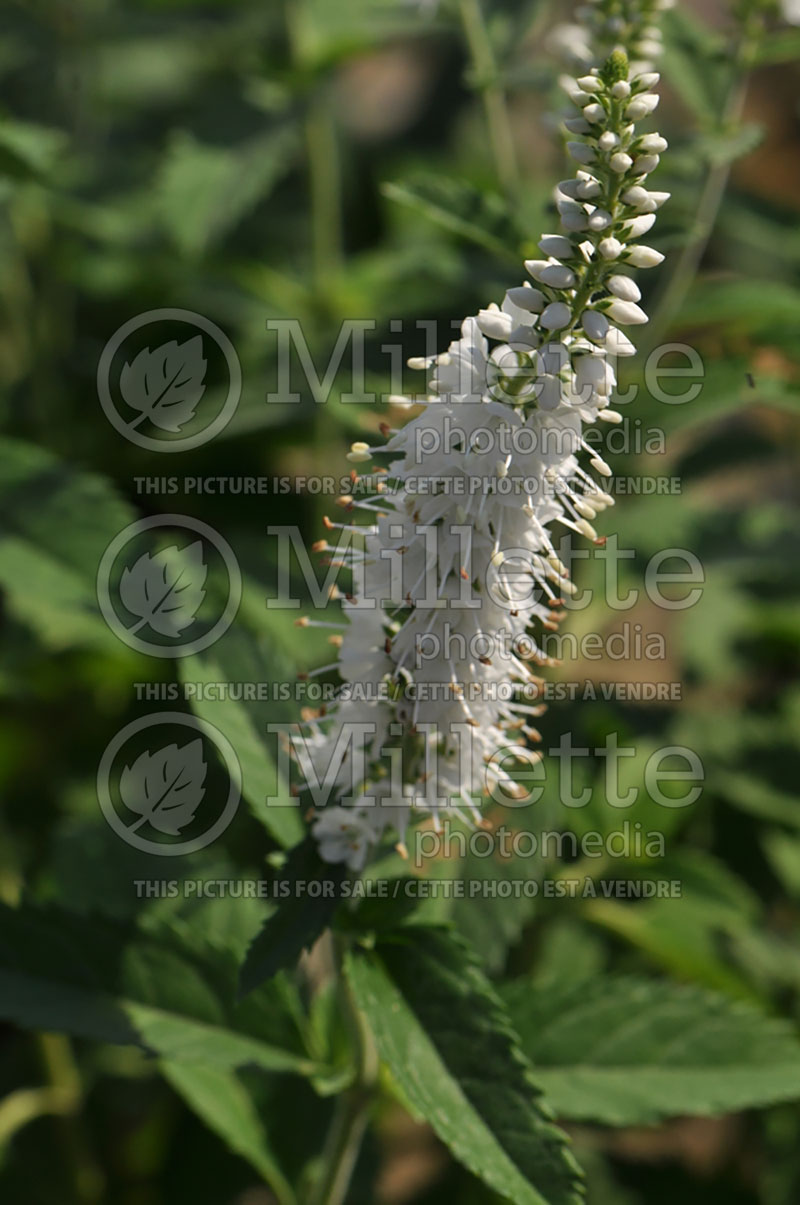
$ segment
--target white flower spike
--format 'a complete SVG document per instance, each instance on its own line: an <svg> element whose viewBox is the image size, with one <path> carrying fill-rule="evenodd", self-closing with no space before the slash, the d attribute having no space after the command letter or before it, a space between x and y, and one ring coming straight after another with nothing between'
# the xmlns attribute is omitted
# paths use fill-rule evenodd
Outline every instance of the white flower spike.
<svg viewBox="0 0 800 1205"><path fill-rule="evenodd" d="M431 813L436 825L445 808L478 823L483 798L517 799L526 793L514 780L515 765L527 770L539 755L529 747L542 683L535 670L550 663L531 630L557 628L562 598L576 591L556 551L557 526L595 541L597 516L614 501L579 462L584 450L590 451L589 465L603 479L612 469L583 438L583 423L621 421L613 407L614 357L633 354L636 348L616 324L634 326L648 321L629 269L654 267L664 257L635 241L650 229L667 194L647 191L646 176L667 143L657 134L638 135L635 123L657 107L652 61L660 47L655 21L666 0L628 0L626 21L611 23L609 0L597 0L580 10L587 22L562 36L562 44L581 65L580 79L566 78L564 87L576 108L568 150L581 169L555 193L561 229L540 238L543 259L524 264L533 281L510 288L503 300L466 319L446 354L408 362L430 374L428 398L404 399L422 409L378 448L356 441L347 458L358 467L387 454L388 466L354 482L342 505L368 513L372 526L336 524L350 540L335 556L354 576L340 600L347 626L340 637L338 668L344 683L334 706L310 718L302 758L317 803L313 828L322 858L358 872L388 830L401 842L412 811Z"/></svg>

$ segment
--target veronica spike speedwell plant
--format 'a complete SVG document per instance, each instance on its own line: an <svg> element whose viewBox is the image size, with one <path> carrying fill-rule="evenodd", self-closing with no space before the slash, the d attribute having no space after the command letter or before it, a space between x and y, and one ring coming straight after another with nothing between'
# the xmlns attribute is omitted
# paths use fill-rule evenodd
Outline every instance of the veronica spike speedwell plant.
<svg viewBox="0 0 800 1205"><path fill-rule="evenodd" d="M585 37L603 49L614 36L619 40L600 63L561 81L570 102L567 149L577 171L557 185L558 228L539 239L541 258L525 261L527 279L508 289L504 298L464 320L459 337L441 354L409 364L430 376L425 397L396 399L420 410L400 429L386 427L382 446L352 445L353 491L339 501L347 513L368 515L371 524L325 522L335 543L321 542L354 576L341 601L346 626L336 640L343 686L333 709L308 716L309 731L298 754L308 781L323 785L328 804L317 809L312 826L324 859L359 869L390 827L402 853L404 832L413 811L432 813L435 823L445 807L478 824L482 800L520 796L514 769L534 761L541 669L549 660L535 634L558 625L563 598L576 590L558 549L565 531L597 542L596 521L614 500L601 486L612 470L584 438L586 424L621 421L613 405L617 360L636 352L626 330L647 322L633 273L658 266L663 255L643 242L668 195L648 187L667 140L639 127L658 107L657 74L648 68L657 47L656 2L615 6L600 0L586 9ZM388 467L357 476L377 456L389 456Z"/></svg>

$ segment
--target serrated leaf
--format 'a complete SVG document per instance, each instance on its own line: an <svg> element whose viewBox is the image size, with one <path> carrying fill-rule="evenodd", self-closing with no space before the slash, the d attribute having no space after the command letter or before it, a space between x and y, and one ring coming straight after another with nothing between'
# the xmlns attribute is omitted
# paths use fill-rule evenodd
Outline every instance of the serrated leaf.
<svg viewBox="0 0 800 1205"><path fill-rule="evenodd" d="M237 695L232 691L219 698L219 692L194 691L191 701L194 712L211 723L227 736L235 748L242 768L242 793L257 818L281 846L288 849L300 842L305 832L297 801L290 796L288 786L280 780L267 734L267 724L292 717L291 712L284 712L272 698L245 698L244 684L256 685L270 696L273 684L291 680L296 670L285 658L278 639L255 638L240 628L231 628L212 649L183 660L178 671L186 683L224 683L233 686L242 684L242 691ZM267 800L285 797L286 806L269 805Z"/></svg>
<svg viewBox="0 0 800 1205"><path fill-rule="evenodd" d="M177 546L142 554L132 566L124 568L119 585L120 599L127 610L141 621L130 630L136 632L146 625L163 636L178 638L194 620L205 596L204 584L207 576L207 567L204 561L202 541L196 541L179 553Z"/></svg>
<svg viewBox="0 0 800 1205"><path fill-rule="evenodd" d="M670 10L664 17L665 36L664 75L670 79L681 101L703 123L716 120L720 111L728 80L725 44L717 32L712 30L687 7Z"/></svg>
<svg viewBox="0 0 800 1205"><path fill-rule="evenodd" d="M455 818L449 822L449 846L445 846L447 856L426 858L425 875L431 878L460 879L466 884L477 879L497 885L496 895L471 895L468 887L462 894L446 893L428 903L429 909L436 909L436 921L441 924L451 923L464 936L479 955L485 968L491 973L498 973L504 965L510 948L519 940L536 907L536 898L531 894L511 890L504 892L505 880L514 880L517 884L542 878L545 864L539 859L502 856L482 857L476 855L470 842L470 830L466 824ZM545 811L542 807L529 822L529 829L537 832L547 824Z"/></svg>
<svg viewBox="0 0 800 1205"><path fill-rule="evenodd" d="M324 863L319 855L316 841L310 836L290 851L279 877L288 887L288 893L280 898L279 905L249 947L240 974L240 993L245 995L253 991L279 971L294 965L304 949L309 949L328 925L338 904L337 888L346 874L343 866ZM320 889L313 892L307 889L312 882Z"/></svg>
<svg viewBox="0 0 800 1205"><path fill-rule="evenodd" d="M529 981L517 981L501 991L526 1052L536 1067L537 1079L560 1117L613 1125L649 1124L674 1115L715 1115L800 1097L800 1045L788 1024L762 1015L746 1004L690 986L640 978L623 976L597 978L577 984L549 985L547 991L536 992Z"/></svg>
<svg viewBox="0 0 800 1205"><path fill-rule="evenodd" d="M297 131L289 125L233 148L205 145L186 132L175 136L168 149L156 187L156 202L162 222L177 246L188 255L199 255L238 223L271 189L292 163L297 145Z"/></svg>
<svg viewBox="0 0 800 1205"><path fill-rule="evenodd" d="M407 183L384 183L382 193L391 200L413 210L462 238L479 245L493 254L517 262L520 236L505 202L498 195L482 193L467 182L440 176L427 175L415 177Z"/></svg>
<svg viewBox="0 0 800 1205"><path fill-rule="evenodd" d="M136 428L145 418L160 430L177 433L191 420L204 393L207 362L203 354L202 336L198 334L179 344L175 339L153 349L143 348L130 363L126 362L121 370L119 386L122 397L129 407L141 416L130 425Z"/></svg>
<svg viewBox="0 0 800 1205"><path fill-rule="evenodd" d="M762 142L764 135L764 128L756 123L747 123L735 129L704 135L698 138L695 145L697 152L714 167L727 165L747 155Z"/></svg>
<svg viewBox="0 0 800 1205"><path fill-rule="evenodd" d="M311 1074L318 1069L293 1046L279 991L270 986L242 1006L235 1003L236 960L234 954L189 940L189 935L175 930L148 932L96 916L80 916L54 908L23 907L16 910L0 904L0 1017L26 1027L58 1031L102 1042L137 1045L169 1059L223 1069L254 1065L266 1070Z"/></svg>
<svg viewBox="0 0 800 1205"><path fill-rule="evenodd" d="M98 646L118 656L126 650L103 619L96 601L96 569L109 542L134 519L134 513L106 481L95 475L74 470L43 449L5 437L0 442L3 471L0 486L0 578L6 610L18 622L35 632L49 648L64 649L76 646Z"/></svg>
<svg viewBox="0 0 800 1205"><path fill-rule="evenodd" d="M409 1106L430 1124L458 1160L513 1205L573 1205L581 1200L579 1170L568 1150L565 1136L551 1121L538 1086L510 1028L507 1014L464 943L449 931L416 927L408 936L379 941L374 951L352 950L346 959L346 972L356 1000L373 1030L379 1053Z"/></svg>
<svg viewBox="0 0 800 1205"><path fill-rule="evenodd" d="M139 815L141 819L131 826L132 833L147 822L160 833L176 836L192 821L205 793L204 784L208 768L203 755L203 741L199 737L180 748L174 743L154 752L146 750L139 755L131 766L125 766L121 772L119 788L122 801L129 810Z"/></svg>
<svg viewBox="0 0 800 1205"><path fill-rule="evenodd" d="M281 1205L293 1205L296 1198L291 1186L281 1170L253 1101L241 1079L235 1073L204 1065L165 1060L160 1065L162 1074L199 1117L237 1153L250 1163L270 1187Z"/></svg>

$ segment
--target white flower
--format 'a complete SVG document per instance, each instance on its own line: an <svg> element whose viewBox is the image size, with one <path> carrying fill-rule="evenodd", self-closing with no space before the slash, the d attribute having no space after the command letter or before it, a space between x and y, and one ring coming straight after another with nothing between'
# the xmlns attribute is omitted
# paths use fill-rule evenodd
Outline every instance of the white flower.
<svg viewBox="0 0 800 1205"><path fill-rule="evenodd" d="M558 56L569 59L580 64L587 64L592 61L593 55L588 33L583 25L563 23L555 27L548 36L547 42L548 48Z"/></svg>
<svg viewBox="0 0 800 1205"><path fill-rule="evenodd" d="M312 830L319 844L320 855L326 861L333 863L345 862L349 869L357 871L363 869L370 851L377 839L376 832L367 819L368 813L361 809L329 806L319 813L313 824Z"/></svg>
<svg viewBox="0 0 800 1205"><path fill-rule="evenodd" d="M594 163L596 158L594 150L585 142L571 141L567 141L566 148L571 157L577 162L587 165Z"/></svg>
<svg viewBox="0 0 800 1205"><path fill-rule="evenodd" d="M497 306L493 305L487 309L479 311L477 318L478 325L483 334L489 338L507 340L511 334L515 325L510 315L500 310Z"/></svg>
<svg viewBox="0 0 800 1205"><path fill-rule="evenodd" d="M654 111L659 102L658 94L646 93L637 96L630 102L626 108L625 114L628 121L634 121L642 119Z"/></svg>
<svg viewBox="0 0 800 1205"><path fill-rule="evenodd" d="M664 258L663 254L652 248L642 245L628 248L625 257L627 262L636 268L645 269L657 266L663 262Z"/></svg>
<svg viewBox="0 0 800 1205"><path fill-rule="evenodd" d="M615 298L607 307L606 312L611 319L624 325L645 324L648 320L648 316L639 306L632 302Z"/></svg>
<svg viewBox="0 0 800 1205"><path fill-rule="evenodd" d="M531 765L539 666L549 663L536 639L537 625L554 628L562 599L576 590L556 552L554 526L595 541L597 516L614 501L580 463L587 451L593 471L605 478L613 470L584 438L582 423L621 421L611 402L616 382L612 359L634 354L634 344L614 324L637 325L647 321L638 286L615 266L652 267L664 257L634 241L651 228L666 194L647 191L644 179L667 143L657 134L637 136L635 121L655 110L654 73L625 75L624 59L614 52L609 68L585 70L624 39L637 59L645 62L661 48L651 24L656 0L630 0L622 23L598 3L587 8L586 23L559 36L573 58L586 61L579 78L561 80L578 113L567 125L579 138L567 146L581 168L554 192L562 228L539 239L543 258L524 263L535 283L509 287L500 306L493 302L466 320L445 353L409 362L429 374L429 396L420 411L376 449L356 441L348 457L357 466L388 455L385 479L369 473L342 502L349 509L363 508L372 524L349 528L352 543L336 557L354 576L341 605L347 627L338 642L342 685L335 705L309 720L303 764L315 807L313 829L322 857L358 872L389 830L400 843L411 813L453 809L468 819L479 819L480 801L497 789L519 795L512 758L494 756L513 745L524 764ZM342 735L355 735L342 755Z"/></svg>
<svg viewBox="0 0 800 1205"><path fill-rule="evenodd" d="M660 154L668 149L668 141L658 134L648 134L639 139L637 149L642 152L647 153Z"/></svg>
<svg viewBox="0 0 800 1205"><path fill-rule="evenodd" d="M636 351L634 344L620 331L614 327L610 327L605 340L605 347L613 356L620 357L633 356Z"/></svg>
<svg viewBox="0 0 800 1205"><path fill-rule="evenodd" d="M623 174L627 172L633 164L633 160L630 155L624 152L617 152L609 159L609 165L613 171L619 174Z"/></svg>
<svg viewBox="0 0 800 1205"><path fill-rule="evenodd" d="M650 230L653 226L656 219L654 213L647 213L634 218L625 224L626 240L639 238Z"/></svg>
<svg viewBox="0 0 800 1205"><path fill-rule="evenodd" d="M569 306L563 302L553 302L545 308L540 317L540 325L546 329L551 330L561 329L566 326L570 321L571 313Z"/></svg>
<svg viewBox="0 0 800 1205"><path fill-rule="evenodd" d="M509 289L506 294L506 300L520 309L532 313L538 313L544 308L545 300L541 291L526 284L526 285Z"/></svg>
<svg viewBox="0 0 800 1205"><path fill-rule="evenodd" d="M561 259L570 258L574 253L573 245L567 236L556 234L554 235L544 235L539 241L539 246L546 256L557 259Z"/></svg>
<svg viewBox="0 0 800 1205"><path fill-rule="evenodd" d="M619 257L623 249L623 244L616 238L611 236L601 240L597 248L600 255L607 260L613 260Z"/></svg>
<svg viewBox="0 0 800 1205"><path fill-rule="evenodd" d="M630 277L619 275L615 275L607 279L606 285L609 291L617 297L623 300L633 302L638 302L641 298L641 292L636 284Z"/></svg>

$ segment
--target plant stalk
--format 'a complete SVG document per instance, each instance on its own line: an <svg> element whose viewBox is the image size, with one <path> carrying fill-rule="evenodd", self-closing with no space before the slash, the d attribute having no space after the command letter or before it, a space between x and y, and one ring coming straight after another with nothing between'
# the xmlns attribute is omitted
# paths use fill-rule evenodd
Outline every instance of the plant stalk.
<svg viewBox="0 0 800 1205"><path fill-rule="evenodd" d="M504 90L499 81L499 73L480 0L460 0L460 16L471 61L475 85L482 97L489 139L498 179L507 196L514 197L519 185L519 174L516 153Z"/></svg>
<svg viewBox="0 0 800 1205"><path fill-rule="evenodd" d="M310 1195L309 1205L344 1205L353 1172L357 1162L375 1093L378 1070L378 1060L373 1038L345 980L342 965L342 946L336 945L336 971L339 981L342 1005L347 1023L352 1035L356 1059L356 1075L353 1083L338 1099L322 1155L322 1172Z"/></svg>

